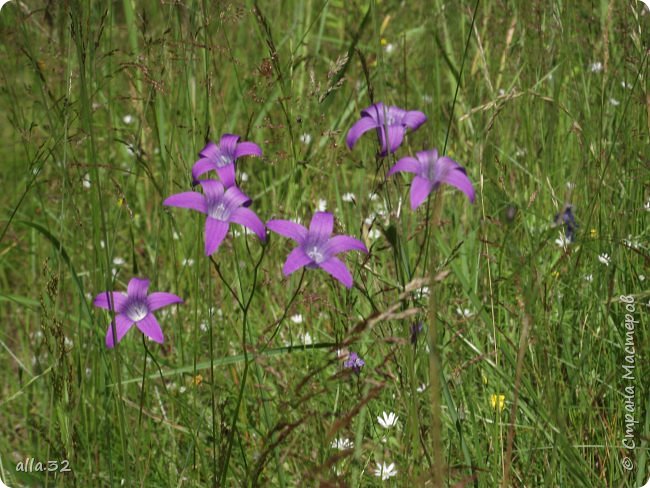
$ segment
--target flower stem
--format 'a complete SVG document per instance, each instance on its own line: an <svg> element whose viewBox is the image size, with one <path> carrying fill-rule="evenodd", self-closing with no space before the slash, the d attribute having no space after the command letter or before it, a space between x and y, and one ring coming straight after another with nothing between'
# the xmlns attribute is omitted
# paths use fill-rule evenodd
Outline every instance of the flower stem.
<svg viewBox="0 0 650 488"><path fill-rule="evenodd" d="M441 371L441 352L438 345L439 339L438 329L436 293L434 293L436 270L435 271L436 261L432 258L435 254L434 243L437 240L433 237L439 232L440 218L443 202L443 195L440 191L436 192L431 219L431 236L429 243L430 268L429 273L429 297L428 318L429 328L428 332L429 344L429 372L432 424L431 428L433 457L432 480L434 487L442 487L444 482L444 460L442 446Z"/></svg>

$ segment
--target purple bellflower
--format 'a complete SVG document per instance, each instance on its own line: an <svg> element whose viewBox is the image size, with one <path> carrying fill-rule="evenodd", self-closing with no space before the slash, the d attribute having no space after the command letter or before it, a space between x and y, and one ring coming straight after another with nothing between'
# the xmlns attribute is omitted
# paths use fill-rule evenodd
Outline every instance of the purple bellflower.
<svg viewBox="0 0 650 488"><path fill-rule="evenodd" d="M360 374L361 369L365 364L364 360L360 358L356 352L350 352L348 359L344 363L344 367L353 370L356 374Z"/></svg>
<svg viewBox="0 0 650 488"><path fill-rule="evenodd" d="M192 175L194 182L198 181L199 176L211 170L215 170L218 174L224 186L228 188L235 185L235 161L239 158L245 156L262 156L262 150L257 144L250 142L239 142L240 136L229 134L224 134L217 145L211 141L203 148L199 154L200 158L194 165L192 169Z"/></svg>
<svg viewBox="0 0 650 488"><path fill-rule="evenodd" d="M262 241L266 240L265 226L256 214L245 206L250 199L234 185L226 189L221 182L214 180L199 180L204 191L204 195L197 192L186 192L172 195L163 201L163 205L185 208L196 210L207 215L205 230L205 255L209 256L218 250L229 229L230 223L236 223L251 229Z"/></svg>
<svg viewBox="0 0 650 488"><path fill-rule="evenodd" d="M384 156L389 152L394 153L403 141L407 128L415 130L421 126L427 119L424 113L417 111L409 111L393 106L386 106L382 103L377 103L361 111L362 117L350 128L346 140L348 146L351 150L363 133L376 128L381 148L380 156Z"/></svg>
<svg viewBox="0 0 650 488"><path fill-rule="evenodd" d="M108 310L112 310L116 313L114 322L110 324L105 339L106 347L114 348L113 323L115 327L115 335L118 343L135 323L142 333L161 345L164 341L163 331L152 312L172 304L184 302L181 298L173 294L165 292L155 292L148 294L149 279L132 278L129 282L127 288L127 293L106 291L97 295L93 301L94 306Z"/></svg>
<svg viewBox="0 0 650 488"><path fill-rule="evenodd" d="M475 202L475 193L471 182L468 177L464 168L447 156L438 157L437 149L427 151L416 152L416 158L407 156L399 160L389 171L387 176L391 176L397 172L406 172L416 174L411 184L410 197L411 208L414 210L424 202L432 191L437 189L442 182L453 186L465 193L471 202Z"/></svg>
<svg viewBox="0 0 650 488"><path fill-rule="evenodd" d="M326 212L317 212L313 215L310 225L309 230L297 223L285 220L271 220L266 224L270 230L297 242L298 246L291 251L287 258L283 268L284 275L288 276L302 267L313 268L321 268L343 284L348 288L352 288L353 278L345 264L334 255L352 250L368 252L364 244L359 240L350 236L340 235L331 237L334 221L333 214Z"/></svg>

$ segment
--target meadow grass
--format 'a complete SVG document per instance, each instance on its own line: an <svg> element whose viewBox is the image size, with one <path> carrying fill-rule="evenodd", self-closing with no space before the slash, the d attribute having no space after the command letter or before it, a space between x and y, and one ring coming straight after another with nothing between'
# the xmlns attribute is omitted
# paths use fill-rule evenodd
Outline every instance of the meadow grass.
<svg viewBox="0 0 650 488"><path fill-rule="evenodd" d="M648 361L650 169L648 70L649 15L640 2L478 2L427 2L314 0L274 2L141 1L71 2L12 1L1 11L0 190L0 478L9 486L412 486L639 487L649 478L650 391ZM166 196L191 189L191 167L204 144L228 131L260 145L265 157L238 160L237 179L261 219L299 219L306 223L320 206L334 213L336 233L359 237L371 252L345 255L356 286L348 290L321 270L305 269L285 279L281 270L291 243L271 232L266 245L237 225L210 259L203 252L204 216L161 205ZM148 340L135 328L111 351L103 343L111 315L91 305L103 290L123 290L133 276L149 276L152 290L175 292L186 302L157 312L166 340L162 346ZM464 166L476 189L476 204L445 184L417 212L409 209L409 177L384 177L396 158L436 146ZM370 132L350 151L344 137L362 109L377 101L427 113L428 123L409 135L396 157L377 158L377 140ZM571 204L578 226L575 242L560 246L554 216ZM67 462L71 471L43 473L16 469L26 460ZM341 350L357 351L366 363L358 375L342 367ZM394 463L397 475L385 481L373 475L378 463ZM385 411L398 415L397 425L386 430L376 419ZM411 329L423 321L423 331L412 345ZM623 364L636 366L626 378Z"/></svg>

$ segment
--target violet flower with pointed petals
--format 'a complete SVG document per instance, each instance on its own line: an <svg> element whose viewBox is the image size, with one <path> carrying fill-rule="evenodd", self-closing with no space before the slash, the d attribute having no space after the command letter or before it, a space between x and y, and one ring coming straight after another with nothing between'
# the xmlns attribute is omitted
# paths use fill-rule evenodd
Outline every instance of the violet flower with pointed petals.
<svg viewBox="0 0 650 488"><path fill-rule="evenodd" d="M471 182L468 177L464 168L447 156L438 157L437 148L429 151L421 151L416 153L416 158L406 156L399 160L389 171L387 176L391 176L397 172L408 172L416 175L411 183L410 198L411 208L414 210L424 202L432 191L437 189L442 182L456 187L468 196L470 202L475 203L475 192Z"/></svg>
<svg viewBox="0 0 650 488"><path fill-rule="evenodd" d="M114 348L113 326L115 329L115 335L118 343L134 323L143 334L155 341L162 344L164 340L163 331L152 312L169 305L184 302L181 298L171 293L163 292L155 292L148 294L149 279L132 278L129 282L127 288L127 293L106 291L97 295L93 302L94 306L108 310L112 310L116 313L115 320L110 324L106 334L105 343L108 348Z"/></svg>
<svg viewBox="0 0 650 488"><path fill-rule="evenodd" d="M163 205L185 208L196 210L207 215L205 231L205 255L209 256L218 250L229 229L230 223L236 223L251 229L262 241L266 240L265 226L256 214L245 206L250 199L234 185L226 189L221 182L214 180L199 180L204 191L204 195L197 192L186 192L173 195L164 200Z"/></svg>
<svg viewBox="0 0 650 488"><path fill-rule="evenodd" d="M352 250L357 250L368 253L364 244L359 240L350 236L340 235L331 237L334 222L332 214L327 212L316 212L313 216L308 230L303 226L294 222L285 220L271 220L266 224L270 230L297 242L298 246L291 251L287 258L283 268L283 275L288 276L302 267L315 268L321 268L343 284L348 288L352 287L353 281L352 276L344 263L334 255Z"/></svg>
<svg viewBox="0 0 650 488"><path fill-rule="evenodd" d="M239 158L245 156L262 156L262 150L257 144L250 142L239 142L240 136L229 134L224 134L217 145L211 141L203 148L199 154L200 158L194 165L192 169L192 176L194 181L198 181L199 176L211 170L215 170L218 174L225 187L228 188L235 185L235 161Z"/></svg>
<svg viewBox="0 0 650 488"><path fill-rule="evenodd" d="M377 103L361 111L362 117L350 128L346 140L348 146L351 150L363 133L376 128L381 148L380 156L385 156L389 151L393 154L403 141L407 128L415 130L421 126L427 119L424 113L417 111L408 111L395 106L386 106L382 103Z"/></svg>

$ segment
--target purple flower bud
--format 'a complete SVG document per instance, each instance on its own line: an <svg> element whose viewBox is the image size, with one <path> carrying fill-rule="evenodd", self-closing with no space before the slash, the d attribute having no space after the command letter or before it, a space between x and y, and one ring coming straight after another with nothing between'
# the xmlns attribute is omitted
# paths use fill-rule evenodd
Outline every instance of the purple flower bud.
<svg viewBox="0 0 650 488"><path fill-rule="evenodd" d="M417 322L411 326L411 343L416 346L418 336L423 329L423 323L421 322Z"/></svg>
<svg viewBox="0 0 650 488"><path fill-rule="evenodd" d="M361 368L365 365L365 361L359 357L357 353L351 351L346 362L345 360L344 367L347 368L352 369L356 374L360 374Z"/></svg>

